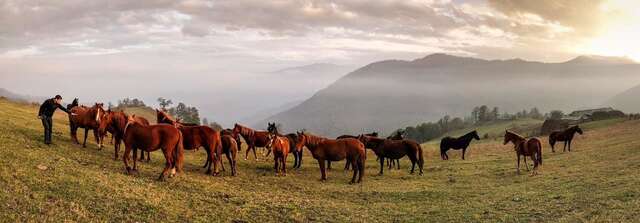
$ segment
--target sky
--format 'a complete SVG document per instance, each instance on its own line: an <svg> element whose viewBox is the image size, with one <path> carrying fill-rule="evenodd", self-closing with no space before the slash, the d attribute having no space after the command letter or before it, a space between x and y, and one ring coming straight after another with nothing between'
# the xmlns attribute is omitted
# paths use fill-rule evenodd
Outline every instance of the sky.
<svg viewBox="0 0 640 223"><path fill-rule="evenodd" d="M129 0L90 1L80 0L51 1L21 0L0 0L0 86L22 94L48 96L57 93L81 98L86 103L93 101L114 101L123 97L138 97L153 105L156 97L173 98L199 107L204 116L228 124L239 117L250 116L252 112L274 107L311 96L320 86L306 87L302 84L281 85L282 78L263 76L271 71L317 63L328 63L354 67L385 59L416 59L432 53L444 53L488 59L521 59L549 62L560 62L585 54L628 57L640 62L640 5L640 1L604 0L533 0L432 0L422 1L404 0L278 1L248 0L219 1ZM335 79L334 75L319 81L326 84Z"/></svg>

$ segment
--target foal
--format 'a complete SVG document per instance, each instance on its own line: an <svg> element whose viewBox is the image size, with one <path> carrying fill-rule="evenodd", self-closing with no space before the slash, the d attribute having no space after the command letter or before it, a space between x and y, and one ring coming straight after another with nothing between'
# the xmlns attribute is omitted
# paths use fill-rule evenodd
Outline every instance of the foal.
<svg viewBox="0 0 640 223"><path fill-rule="evenodd" d="M274 155L274 167L276 175L280 175L281 171L283 176L286 176L286 161L289 151L290 147L290 143L287 137L283 137L272 134L268 143L266 148L272 150Z"/></svg>

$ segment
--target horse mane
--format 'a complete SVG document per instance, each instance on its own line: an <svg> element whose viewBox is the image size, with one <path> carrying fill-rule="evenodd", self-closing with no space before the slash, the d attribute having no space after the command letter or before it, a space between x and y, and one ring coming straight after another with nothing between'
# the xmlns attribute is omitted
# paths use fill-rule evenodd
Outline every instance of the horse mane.
<svg viewBox="0 0 640 223"><path fill-rule="evenodd" d="M468 133L467 133L461 137L459 138L466 138L471 137L474 133L477 134L477 130L474 130L472 131Z"/></svg>
<svg viewBox="0 0 640 223"><path fill-rule="evenodd" d="M327 140L327 138L322 137L307 133L304 133L304 134L307 139L307 144L313 145L317 145L321 142Z"/></svg>
<svg viewBox="0 0 640 223"><path fill-rule="evenodd" d="M239 134L246 138L247 137L249 137L255 134L255 130L254 130L250 128L236 123L234 127L234 128L238 128L240 129Z"/></svg>

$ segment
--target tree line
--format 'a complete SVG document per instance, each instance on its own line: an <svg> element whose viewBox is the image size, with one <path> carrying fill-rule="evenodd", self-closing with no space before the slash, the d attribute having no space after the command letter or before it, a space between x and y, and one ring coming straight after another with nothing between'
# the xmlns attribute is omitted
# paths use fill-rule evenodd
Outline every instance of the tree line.
<svg viewBox="0 0 640 223"><path fill-rule="evenodd" d="M463 118L457 117L452 117L447 115L435 122L427 122L414 126L407 127L397 131L404 131L406 139L407 138L415 140L421 143L441 137L444 134L451 131L463 129L492 122L504 120L514 120L528 118L537 119L541 120L555 114L549 113L544 115L535 107L528 110L523 110L512 114L506 112L500 113L500 109L496 107L491 108L486 105L481 105L473 108L469 116ZM560 113L560 117L562 117L562 113Z"/></svg>
<svg viewBox="0 0 640 223"><path fill-rule="evenodd" d="M218 130L222 129L221 125L215 122L211 122L206 118L200 118L199 110L194 106L189 106L182 102L177 103L177 106L171 107L174 103L171 99L166 99L161 97L157 99L159 105L161 109L166 111L172 116L180 120L185 123L192 123L200 125L206 125ZM117 105L113 105L110 101L108 104L108 108L114 110L120 110L125 108L140 107L145 107L153 111L153 108L148 107L141 99L133 98L125 98L117 101Z"/></svg>

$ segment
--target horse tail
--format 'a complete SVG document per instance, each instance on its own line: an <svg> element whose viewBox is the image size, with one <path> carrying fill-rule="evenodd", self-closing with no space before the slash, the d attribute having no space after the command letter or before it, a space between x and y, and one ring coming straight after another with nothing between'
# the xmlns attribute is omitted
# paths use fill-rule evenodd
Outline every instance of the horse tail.
<svg viewBox="0 0 640 223"><path fill-rule="evenodd" d="M183 136L181 132L181 131L178 130L178 142L176 146L175 145L174 158L174 168L176 168L177 172L182 172L183 162L183 154L184 150L183 141Z"/></svg>
<svg viewBox="0 0 640 223"><path fill-rule="evenodd" d="M536 158L539 164L542 165L543 158L542 157L542 144L540 140L536 139L536 143L538 147L537 150L537 156Z"/></svg>
<svg viewBox="0 0 640 223"><path fill-rule="evenodd" d="M421 146L418 143L417 145L417 150L418 148L417 154L419 162L419 166L421 170L422 169L424 164L423 150Z"/></svg>
<svg viewBox="0 0 640 223"><path fill-rule="evenodd" d="M555 137L555 133L554 135L553 133L549 135L549 144L552 146L554 146L556 141Z"/></svg>

